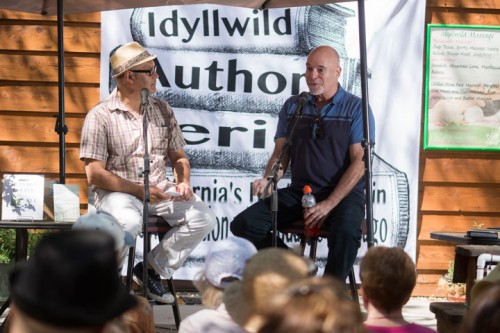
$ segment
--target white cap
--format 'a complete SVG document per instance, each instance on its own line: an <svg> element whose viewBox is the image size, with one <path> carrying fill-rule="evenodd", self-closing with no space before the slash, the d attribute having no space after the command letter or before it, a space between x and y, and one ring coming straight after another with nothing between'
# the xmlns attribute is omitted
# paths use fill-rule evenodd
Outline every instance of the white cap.
<svg viewBox="0 0 500 333"><path fill-rule="evenodd" d="M224 279L231 278L241 280L243 273L243 269L248 259L258 252L257 251L256 247L249 241L243 238L231 236L223 240L215 242L211 247L205 258L205 267L204 274L206 279L213 285L220 288L225 288L231 281L224 281Z"/></svg>
<svg viewBox="0 0 500 333"><path fill-rule="evenodd" d="M125 246L135 246L135 240L133 236L128 232L124 231L123 229L116 219L110 214L106 212L102 211L98 211L85 214L80 216L74 224L72 229L86 229L102 231L107 233L113 237L115 241L115 246L116 250L120 250Z"/></svg>

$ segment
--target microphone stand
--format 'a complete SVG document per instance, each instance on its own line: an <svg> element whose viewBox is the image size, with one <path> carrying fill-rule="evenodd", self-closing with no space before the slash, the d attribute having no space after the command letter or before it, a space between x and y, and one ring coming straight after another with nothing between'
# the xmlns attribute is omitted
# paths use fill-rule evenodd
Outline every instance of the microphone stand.
<svg viewBox="0 0 500 333"><path fill-rule="evenodd" d="M288 152L292 142L294 133L298 122L303 117L302 110L305 103L305 98L300 97L298 101L293 117L295 120L289 135L282 148L280 155L278 159L274 164L268 177L268 181L264 190L261 195L260 199L265 199L267 192L272 185L271 200L270 198L271 212L271 218L273 229L272 247L277 247L277 225L278 203L278 193L277 189L278 173L281 167L281 163Z"/></svg>
<svg viewBox="0 0 500 333"><path fill-rule="evenodd" d="M146 97L141 103L141 111L143 118L143 130L144 152L144 164L143 168L139 168L139 176L144 177L144 188L143 211L143 237L144 241L143 250L143 279L142 294L147 300L147 281L148 277L147 260L147 255L149 252L149 238L147 225L149 218L149 214L148 205L150 201L149 179L150 169L150 160L148 146L148 138L147 134L148 124L148 105L147 94Z"/></svg>

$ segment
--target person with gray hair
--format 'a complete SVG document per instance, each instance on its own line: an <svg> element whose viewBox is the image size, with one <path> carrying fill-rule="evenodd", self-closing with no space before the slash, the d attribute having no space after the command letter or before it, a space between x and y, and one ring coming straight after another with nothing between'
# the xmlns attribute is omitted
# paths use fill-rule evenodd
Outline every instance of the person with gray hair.
<svg viewBox="0 0 500 333"><path fill-rule="evenodd" d="M118 265L124 263L119 259L119 254L126 250L131 246L135 246L135 241L132 235L123 229L115 218L111 215L102 211L97 212L90 212L80 216L71 228L74 230L89 230L103 232L113 237L115 245L115 253L117 257L117 261ZM108 325L109 330L104 333L118 333L122 332L131 333L155 333L156 330L154 320L153 308L147 299L139 295L134 295L137 305L127 311ZM118 266L118 275L121 276L122 267Z"/></svg>
<svg viewBox="0 0 500 333"><path fill-rule="evenodd" d="M339 83L342 71L339 54L334 48L325 45L314 48L308 55L305 68L305 79L310 92L290 97L283 105L279 113L274 150L268 161L262 178L255 180L252 184L253 194L264 198L238 214L230 224L231 231L234 235L248 239L254 243L259 250L271 246L273 242L273 223L277 222L278 230L302 219L307 229L312 229L324 226L327 231L328 255L324 273L345 281L356 259L362 236L362 223L365 217L364 152L362 145L363 139L363 112L361 99L345 90ZM289 165L291 173L291 185L277 190L277 220L273 222L271 208L272 203L270 181L274 176L276 182L285 175ZM313 207L302 208L303 187L310 186L318 203ZM373 143L375 136L374 114L369 110L369 124ZM277 237L276 246L287 247L281 239Z"/></svg>

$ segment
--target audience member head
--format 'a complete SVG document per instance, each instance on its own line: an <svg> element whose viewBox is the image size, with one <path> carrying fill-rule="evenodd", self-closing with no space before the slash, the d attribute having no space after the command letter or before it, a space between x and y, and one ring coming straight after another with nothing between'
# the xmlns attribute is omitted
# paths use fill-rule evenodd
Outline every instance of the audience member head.
<svg viewBox="0 0 500 333"><path fill-rule="evenodd" d="M462 324L462 333L483 333L500 332L500 283L498 281L484 286L484 288L472 302L471 308L468 311Z"/></svg>
<svg viewBox="0 0 500 333"><path fill-rule="evenodd" d="M290 332L299 333L356 333L365 332L361 312L358 304L354 303L346 292L345 285L330 277L312 277L293 284L272 300L271 310L267 313L265 322L258 333L286 333Z"/></svg>
<svg viewBox="0 0 500 333"><path fill-rule="evenodd" d="M224 301L227 310L233 320L249 332L256 332L262 323L263 317L269 309L269 303L273 297L282 291L291 284L308 276L315 268L313 263L289 250L277 248L267 248L260 251L249 259L243 270L243 276L241 281L235 281L226 288L224 294Z"/></svg>
<svg viewBox="0 0 500 333"><path fill-rule="evenodd" d="M360 266L360 278L364 301L373 305L379 311L386 314L402 309L403 305L407 302L416 283L416 268L414 263L407 253L402 248L392 247L377 246L369 248L362 260Z"/></svg>
<svg viewBox="0 0 500 333"><path fill-rule="evenodd" d="M73 230L49 234L40 241L32 256L28 261L18 265L10 275L10 284L12 303L11 331L18 333L90 332L99 331L109 321L135 306L136 300L126 291L117 274L117 265L114 239L105 233L87 230Z"/></svg>
<svg viewBox="0 0 500 333"><path fill-rule="evenodd" d="M98 211L96 212L92 212L81 215L73 225L72 229L77 230L90 230L101 231L106 233L113 237L115 244L115 250L119 252L125 247L135 245L135 241L132 235L128 232L124 231L122 227L114 217L108 213L103 211Z"/></svg>
<svg viewBox="0 0 500 333"><path fill-rule="evenodd" d="M205 258L204 268L193 282L202 295L202 303L211 308L216 308L223 302L223 291L233 280L242 280L244 266L250 257L257 253L257 250L251 242L243 238L231 236L223 240L215 242L210 248Z"/></svg>
<svg viewBox="0 0 500 333"><path fill-rule="evenodd" d="M475 282L475 283L471 290L470 295L470 305L474 304L475 299L486 290L491 286L500 283L500 265L496 265L495 267L487 276L480 280Z"/></svg>

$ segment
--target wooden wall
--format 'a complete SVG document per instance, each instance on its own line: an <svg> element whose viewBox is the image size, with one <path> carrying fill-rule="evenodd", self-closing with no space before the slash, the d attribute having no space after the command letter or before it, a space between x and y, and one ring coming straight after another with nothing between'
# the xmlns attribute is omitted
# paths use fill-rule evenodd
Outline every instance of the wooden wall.
<svg viewBox="0 0 500 333"><path fill-rule="evenodd" d="M55 17L44 17L40 15L0 10L0 176L6 173L25 173L44 174L47 179L59 180L59 136L55 131L56 116L59 110L58 101L57 23ZM65 56L65 98L66 124L69 130L66 136L66 184L79 184L82 207L86 208L88 187L84 173L83 163L79 159L79 143L84 116L89 109L99 101L101 32L100 25L100 13L65 16L64 40Z"/></svg>
<svg viewBox="0 0 500 333"><path fill-rule="evenodd" d="M454 260L454 244L430 239L430 232L465 231L477 224L487 227L500 225L500 156L499 152L432 151L420 150L418 216L417 265L419 273L419 284L414 294L439 295L444 293L436 288L436 282L448 267L448 262ZM427 0L426 23L484 25L500 26L500 0ZM424 114L422 110L422 129L423 127ZM425 74L425 64L421 73Z"/></svg>
<svg viewBox="0 0 500 333"><path fill-rule="evenodd" d="M5 173L29 173L42 174L51 179L59 179L59 138L54 129L58 106L57 73L57 35L55 18L8 11L0 11L0 176ZM437 290L436 281L446 270L454 255L454 245L445 242L430 240L430 231L466 231L475 222L488 226L500 225L500 154L478 152L428 151L420 150L419 198L418 203L418 240L417 265L419 273L419 283L414 295L441 295L442 291ZM65 93L66 121L69 131L66 137L66 184L79 184L82 209L87 205L87 186L82 162L78 160L80 135L85 113L99 101L100 13L90 14L66 15L65 20L64 40L65 54ZM426 23L500 25L500 0L427 0ZM423 63L422 76L426 72Z"/></svg>

